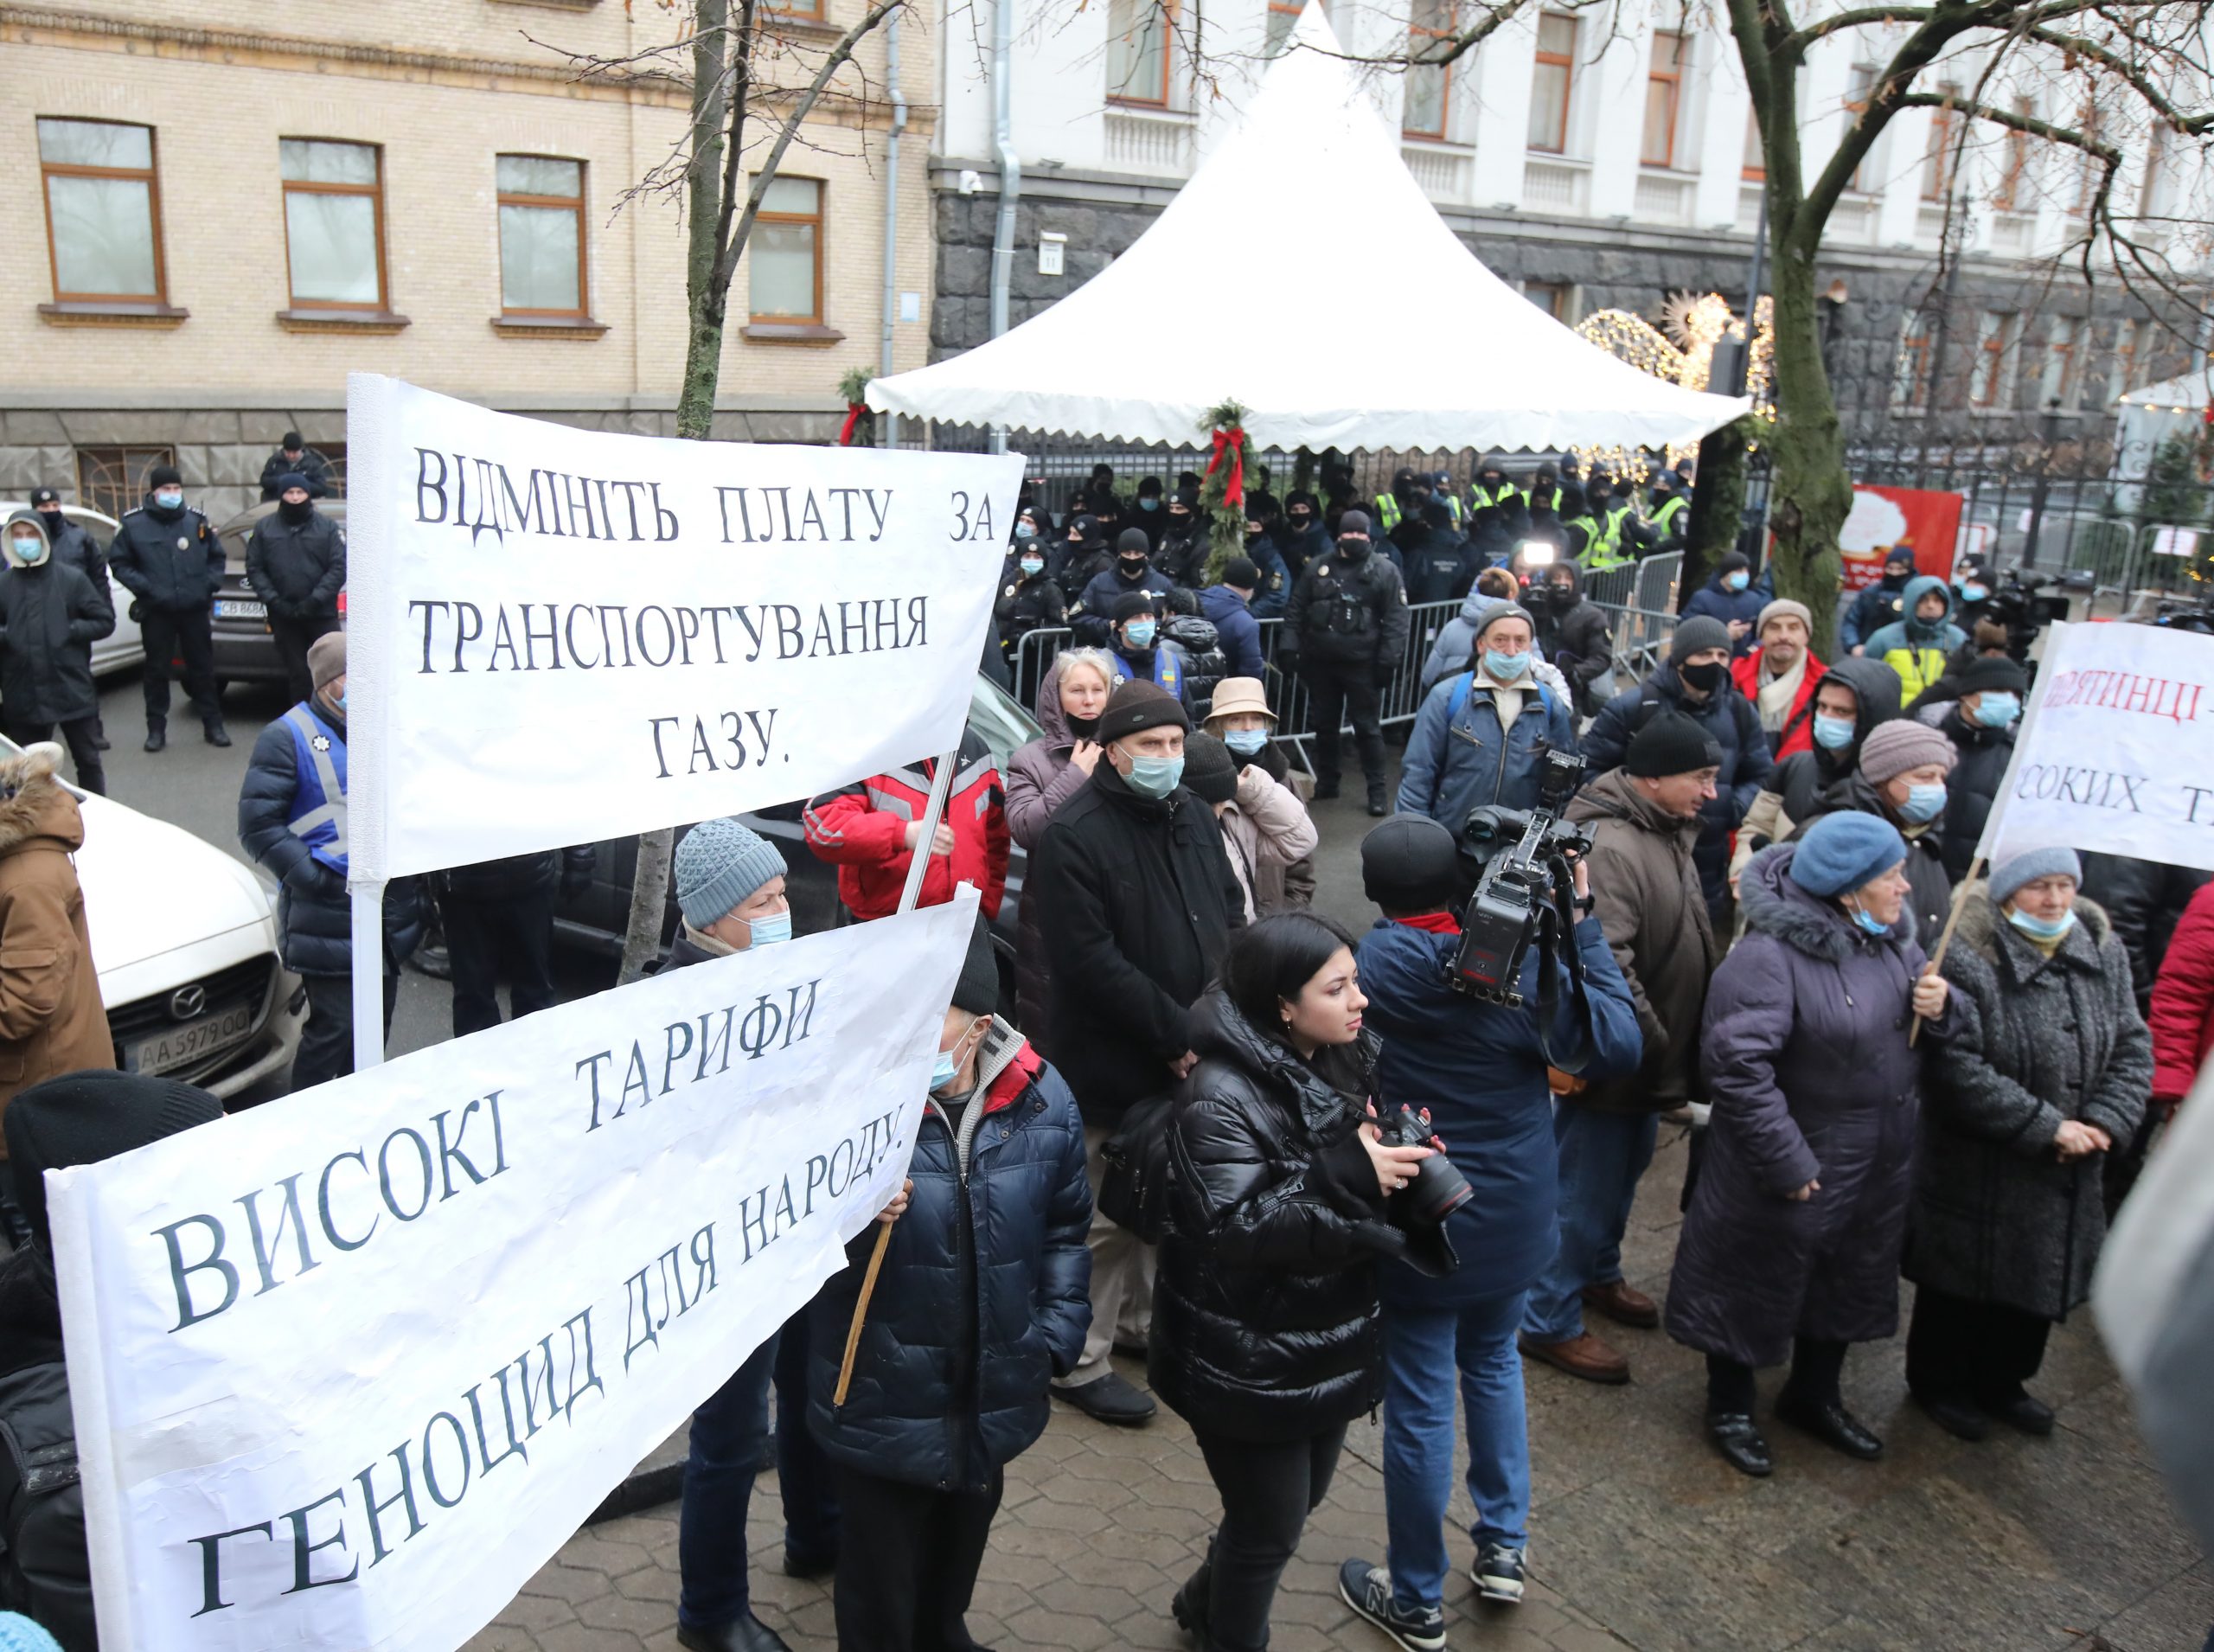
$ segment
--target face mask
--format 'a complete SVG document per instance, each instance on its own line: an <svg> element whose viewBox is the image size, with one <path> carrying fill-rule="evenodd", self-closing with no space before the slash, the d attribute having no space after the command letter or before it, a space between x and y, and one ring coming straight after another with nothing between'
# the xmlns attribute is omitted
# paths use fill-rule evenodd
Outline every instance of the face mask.
<svg viewBox="0 0 2214 1652"><path fill-rule="evenodd" d="M1347 561L1358 562L1365 559L1369 554L1371 547L1367 540L1358 537L1341 538L1337 542L1337 548L1341 556Z"/></svg>
<svg viewBox="0 0 2214 1652"><path fill-rule="evenodd" d="M746 920L750 948L757 948L787 941L791 938L792 931L790 913L788 910Z"/></svg>
<svg viewBox="0 0 2214 1652"><path fill-rule="evenodd" d="M42 541L35 538L16 538L12 541L12 549L18 560L28 563L35 560L42 548Z"/></svg>
<svg viewBox="0 0 2214 1652"><path fill-rule="evenodd" d="M957 1066L953 1051L940 1051L936 1055L931 1079L930 1089L934 1092L942 1090L954 1082L957 1073Z"/></svg>
<svg viewBox="0 0 2214 1652"><path fill-rule="evenodd" d="M1151 620L1133 620L1124 627L1124 640L1134 648L1143 649L1151 647L1155 642L1158 623Z"/></svg>
<svg viewBox="0 0 2214 1652"><path fill-rule="evenodd" d="M1925 823L1936 817L1946 806L1947 789L1943 784L1921 784L1910 786L1908 797L1899 811L1910 823Z"/></svg>
<svg viewBox="0 0 2214 1652"><path fill-rule="evenodd" d="M1148 570L1149 563L1145 559L1123 560L1118 564L1118 573L1123 579L1134 582L1143 578Z"/></svg>
<svg viewBox="0 0 2214 1652"><path fill-rule="evenodd" d="M182 490L163 490L155 493L154 500L157 505L166 509L175 509L180 508L184 501Z"/></svg>
<svg viewBox="0 0 2214 1652"><path fill-rule="evenodd" d="M1553 605L1564 608L1573 605L1578 599L1578 593L1573 587L1564 586L1548 587L1548 599Z"/></svg>
<svg viewBox="0 0 2214 1652"><path fill-rule="evenodd" d="M287 522L295 524L305 522L312 511L312 501L303 501L297 503L287 502L279 502L279 513L281 519Z"/></svg>
<svg viewBox="0 0 2214 1652"><path fill-rule="evenodd" d="M342 714L345 713L347 705L347 696L345 691L342 691L335 696L331 702L335 709Z"/></svg>
<svg viewBox="0 0 2214 1652"><path fill-rule="evenodd" d="M1686 686L1702 694L1712 694L1723 681L1725 668L1722 662L1709 661L1702 663L1680 665L1677 668L1679 676Z"/></svg>
<svg viewBox="0 0 2214 1652"><path fill-rule="evenodd" d="M65 525L65 518L61 511L42 509L38 513L45 523L50 539L61 532Z"/></svg>
<svg viewBox="0 0 2214 1652"><path fill-rule="evenodd" d="M1225 744L1232 752L1238 755L1249 757L1256 755L1263 750L1269 739L1268 732L1259 729L1244 729L1226 732L1222 738Z"/></svg>
<svg viewBox="0 0 2214 1652"><path fill-rule="evenodd" d="M1980 584L1969 583L1959 587L1962 598L1967 601L1973 602L1983 600L1989 596L1988 587Z"/></svg>
<svg viewBox="0 0 2214 1652"><path fill-rule="evenodd" d="M1019 566L1025 575L1033 577L1041 573L1045 565L1041 558L1027 557L1020 560Z"/></svg>
<svg viewBox="0 0 2214 1652"><path fill-rule="evenodd" d="M2040 919L2023 910L2014 909L2006 914L2011 924L2032 939L2047 942L2057 940L2067 933L2076 919L2072 908L2054 921Z"/></svg>
<svg viewBox="0 0 2214 1652"><path fill-rule="evenodd" d="M1816 714L1813 720L1812 733L1814 742L1825 750L1840 751L1850 746L1856 732L1856 720Z"/></svg>
<svg viewBox="0 0 2214 1652"><path fill-rule="evenodd" d="M1160 501L1156 498L1142 498L1138 502L1140 509L1148 511L1157 510L1160 507Z"/></svg>
<svg viewBox="0 0 2214 1652"><path fill-rule="evenodd" d="M1882 937L1891 933L1891 926L1884 924L1864 908L1857 906L1852 910L1851 915L1857 926L1865 932L1872 936Z"/></svg>
<svg viewBox="0 0 2214 1652"><path fill-rule="evenodd" d="M1983 726L1992 727L2004 727L2013 722L2019 714L2019 697L2010 692L1985 691L1980 699L1975 720Z"/></svg>
<svg viewBox="0 0 2214 1652"><path fill-rule="evenodd" d="M1140 755L1133 758L1131 770L1125 778L1131 789L1141 795L1155 799L1166 798L1180 784L1184 765L1184 757L1166 758Z"/></svg>
<svg viewBox="0 0 2214 1652"><path fill-rule="evenodd" d="M1733 592L1741 592L1746 589L1750 583L1750 574L1741 571L1726 575L1724 582L1727 589Z"/></svg>
<svg viewBox="0 0 2214 1652"><path fill-rule="evenodd" d="M1291 527L1295 532L1303 531L1311 523L1312 518L1308 513L1296 511L1291 513L1289 519Z"/></svg>
<svg viewBox="0 0 2214 1652"><path fill-rule="evenodd" d="M1510 681L1522 675L1526 668L1527 656L1526 653L1506 653L1494 650L1486 649L1483 656L1485 671L1489 676L1502 682Z"/></svg>

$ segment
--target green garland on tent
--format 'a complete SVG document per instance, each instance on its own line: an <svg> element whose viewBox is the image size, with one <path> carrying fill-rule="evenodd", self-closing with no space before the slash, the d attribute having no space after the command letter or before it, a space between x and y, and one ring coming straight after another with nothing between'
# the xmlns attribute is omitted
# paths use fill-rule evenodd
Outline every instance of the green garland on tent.
<svg viewBox="0 0 2214 1652"><path fill-rule="evenodd" d="M839 382L839 394L847 404L847 413L836 445L869 446L875 444L875 413L865 405L866 387L873 376L867 368L856 367L847 370Z"/></svg>
<svg viewBox="0 0 2214 1652"><path fill-rule="evenodd" d="M1243 426L1248 411L1233 400L1211 409L1201 420L1200 428L1212 438L1213 451L1201 481L1200 502L1210 518L1210 551L1202 577L1206 584L1218 584L1230 560L1245 554L1246 490L1245 473L1251 458Z"/></svg>

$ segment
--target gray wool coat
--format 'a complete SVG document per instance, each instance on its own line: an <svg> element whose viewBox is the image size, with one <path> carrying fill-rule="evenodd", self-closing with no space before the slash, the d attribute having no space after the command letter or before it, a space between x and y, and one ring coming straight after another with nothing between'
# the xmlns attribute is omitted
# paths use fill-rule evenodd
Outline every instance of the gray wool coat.
<svg viewBox="0 0 2214 1652"><path fill-rule="evenodd" d="M2103 1129L2118 1144L2133 1139L2146 1108L2153 1072L2149 1033L2137 1009L2127 951L2102 908L2078 897L2076 922L2051 959L2005 921L1980 883L1963 892L1961 918L1941 970L1954 987L1955 1031L1935 1055L1924 1091L1920 1150L1904 1272L1918 1284L1977 1302L1998 1303L2056 1322L2087 1299L2107 1226L2100 1156L2061 1162L2051 1147L2060 1124L2070 1118Z"/></svg>
<svg viewBox="0 0 2214 1652"><path fill-rule="evenodd" d="M1899 1262L1910 1194L1923 1053L1948 1032L1952 1014L1926 1027L1919 1048L1908 1046L1911 989L1925 962L1908 911L1893 933L1878 938L1860 932L1833 902L1812 897L1786 876L1798 846L1785 843L1756 854L1738 882L1748 932L1716 971L1706 998L1701 1047L1712 1111L1702 1166L1682 1226L1667 1295L1667 1330L1680 1343L1756 1367L1782 1363L1795 1335L1853 1342L1886 1338L1897 1329ZM1788 1196L1812 1179L1820 1187L1804 1202Z"/></svg>

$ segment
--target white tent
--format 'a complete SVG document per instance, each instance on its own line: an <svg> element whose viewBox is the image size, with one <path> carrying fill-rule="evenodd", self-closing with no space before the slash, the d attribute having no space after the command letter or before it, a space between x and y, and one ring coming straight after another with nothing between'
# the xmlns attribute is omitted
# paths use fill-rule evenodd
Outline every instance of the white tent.
<svg viewBox="0 0 2214 1652"><path fill-rule="evenodd" d="M1229 400L1250 410L1244 426L1255 448L1550 450L1574 444L1659 446L1692 441L1745 412L1748 402L1668 385L1585 342L1497 279L1449 229L1413 179L1318 6L1309 4L1294 31L1294 48L1270 67L1243 121L1126 253L1066 298L998 338L931 366L870 382L866 397L872 409L944 421L1134 442L1198 444L1205 413ZM1255 227L1311 221L1316 202L1359 202L1360 233L1317 232L1297 259L1255 253Z"/></svg>
<svg viewBox="0 0 2214 1652"><path fill-rule="evenodd" d="M2176 437L2193 437L2203 426L2208 407L2214 407L2214 365L2203 363L2174 379L2124 393L2116 401L2117 426L2115 474L2128 480L2144 477L2160 445Z"/></svg>

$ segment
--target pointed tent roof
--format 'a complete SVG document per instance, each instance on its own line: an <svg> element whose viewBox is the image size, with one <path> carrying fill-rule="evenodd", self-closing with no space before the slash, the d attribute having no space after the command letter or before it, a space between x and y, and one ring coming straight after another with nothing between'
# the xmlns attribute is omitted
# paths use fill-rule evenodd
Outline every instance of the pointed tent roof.
<svg viewBox="0 0 2214 1652"><path fill-rule="evenodd" d="M2121 404L2153 412L2167 410L2198 414L2214 403L2214 364L2204 362L2176 377L2149 387L2129 390L2117 399Z"/></svg>
<svg viewBox="0 0 2214 1652"><path fill-rule="evenodd" d="M1501 282L1452 234L1411 175L1318 5L1309 3L1243 120L1126 253L1065 298L1000 337L941 362L869 383L870 407L916 417L1116 440L1193 445L1206 411L1232 399L1250 410L1244 427L1257 447L1549 449L1574 444L1657 446L1694 440L1746 411L1749 402L1668 385L1587 343ZM1360 234L1321 234L1301 259L1257 271L1251 227L1310 215L1316 201L1360 203Z"/></svg>

